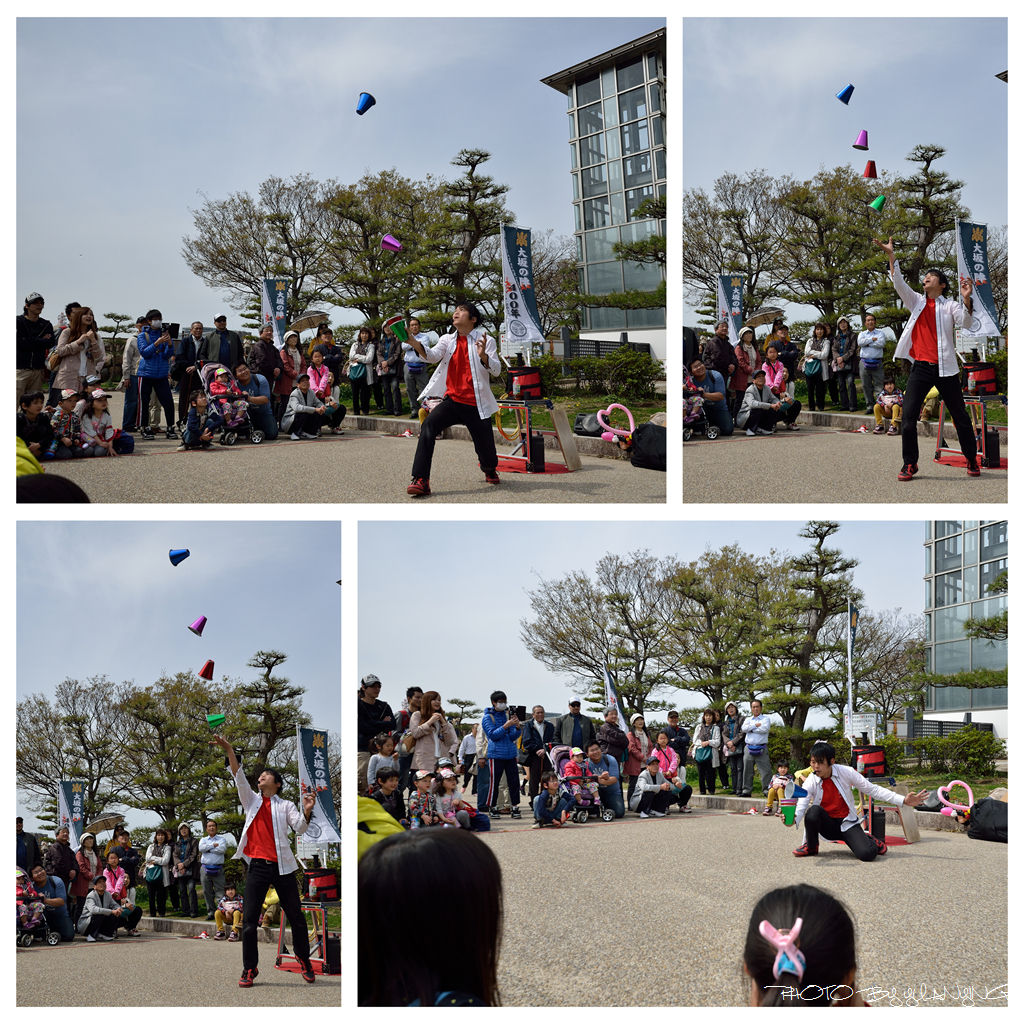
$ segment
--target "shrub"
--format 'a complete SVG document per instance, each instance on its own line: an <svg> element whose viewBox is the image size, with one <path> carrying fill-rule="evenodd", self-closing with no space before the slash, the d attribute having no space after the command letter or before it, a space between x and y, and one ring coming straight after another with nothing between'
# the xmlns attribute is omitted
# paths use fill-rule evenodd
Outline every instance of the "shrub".
<svg viewBox="0 0 1024 1024"><path fill-rule="evenodd" d="M642 400L652 397L655 393L655 383L665 375L661 363L649 355L622 346L606 357L608 389L622 398L629 400Z"/></svg>
<svg viewBox="0 0 1024 1024"><path fill-rule="evenodd" d="M1000 394L1007 394L1007 388L1008 350L1005 348L999 351L989 353L987 359L994 367L996 373L998 390Z"/></svg>
<svg viewBox="0 0 1024 1024"><path fill-rule="evenodd" d="M533 359L532 364L533 368L539 371L541 377L542 393L545 397L550 397L560 392L560 384L562 377L563 360L547 353Z"/></svg>
<svg viewBox="0 0 1024 1024"><path fill-rule="evenodd" d="M591 356L575 358L569 362L569 371L575 378L575 387L577 392L588 392L593 394L602 395L608 390L607 383L607 366L605 360Z"/></svg>
<svg viewBox="0 0 1024 1024"><path fill-rule="evenodd" d="M969 777L984 777L993 775L995 771L995 760L1005 758L1005 744L992 733L976 729L969 725L943 741L948 744L949 750L948 758L951 770L956 774L962 774Z"/></svg>

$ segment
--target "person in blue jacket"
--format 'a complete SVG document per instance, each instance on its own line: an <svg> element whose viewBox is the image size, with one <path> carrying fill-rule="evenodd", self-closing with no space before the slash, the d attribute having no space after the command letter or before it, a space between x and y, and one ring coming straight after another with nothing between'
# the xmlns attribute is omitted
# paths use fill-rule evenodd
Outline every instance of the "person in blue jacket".
<svg viewBox="0 0 1024 1024"><path fill-rule="evenodd" d="M509 715L506 693L499 690L491 694L490 698L492 706L483 714L482 727L488 739L487 756L489 771L489 782L485 806L493 818L499 813L494 805L497 795L500 773L505 771L513 819L519 819L521 815L519 810L520 792L516 741L521 731L519 718L515 715Z"/></svg>
<svg viewBox="0 0 1024 1024"><path fill-rule="evenodd" d="M149 404L151 393L155 390L166 416L167 428L166 435L167 439L176 439L174 405L169 382L170 363L173 355L173 341L163 325L161 311L152 308L146 315L149 324L141 328L137 337L137 344L140 356L137 373L141 382L140 402L142 414L141 438L151 440L155 437L149 426Z"/></svg>

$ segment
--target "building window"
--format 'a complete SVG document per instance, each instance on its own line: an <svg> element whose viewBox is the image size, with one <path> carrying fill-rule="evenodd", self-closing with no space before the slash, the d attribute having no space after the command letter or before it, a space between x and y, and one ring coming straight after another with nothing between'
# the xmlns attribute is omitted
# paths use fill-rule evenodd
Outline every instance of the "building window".
<svg viewBox="0 0 1024 1024"><path fill-rule="evenodd" d="M1004 558L1007 554L1007 522L1004 521L990 525L981 528L981 561L998 558Z"/></svg>
<svg viewBox="0 0 1024 1024"><path fill-rule="evenodd" d="M971 690L961 687L931 687L932 698L931 705L927 710L935 711L970 710Z"/></svg>
<svg viewBox="0 0 1024 1024"><path fill-rule="evenodd" d="M625 290L632 289L650 291L657 287L661 280L661 272L658 266L651 264L646 264L629 261L622 263Z"/></svg>
<svg viewBox="0 0 1024 1024"><path fill-rule="evenodd" d="M590 263L587 268L588 280L589 285L588 292L593 295L603 295L622 291L622 264L617 261L604 263Z"/></svg>
<svg viewBox="0 0 1024 1024"><path fill-rule="evenodd" d="M961 639L963 635L963 624L969 619L970 606L965 603L947 608L936 610L934 614L935 641L947 641Z"/></svg>
<svg viewBox="0 0 1024 1024"><path fill-rule="evenodd" d="M935 547L935 572L942 572L961 567L962 563L961 536L957 534L936 542Z"/></svg>
<svg viewBox="0 0 1024 1024"><path fill-rule="evenodd" d="M635 210L641 203L654 196L654 190L653 186L645 186L641 188L629 190L625 193L627 216L632 220Z"/></svg>
<svg viewBox="0 0 1024 1024"><path fill-rule="evenodd" d="M586 167L604 161L606 156L605 151L603 134L596 134L580 140L580 160L581 166Z"/></svg>
<svg viewBox="0 0 1024 1024"><path fill-rule="evenodd" d="M983 688L972 691L972 705L974 709L999 708L1006 708L1008 704L1008 687L993 687L991 688Z"/></svg>
<svg viewBox="0 0 1024 1024"><path fill-rule="evenodd" d="M577 105L582 106L597 101L601 98L600 82L597 74L590 78L577 80L576 85Z"/></svg>
<svg viewBox="0 0 1024 1024"><path fill-rule="evenodd" d="M626 319L624 310L608 307L590 307L585 310L586 319L590 330L618 330L626 328Z"/></svg>
<svg viewBox="0 0 1024 1024"><path fill-rule="evenodd" d="M961 572L957 571L935 576L935 607L938 608L961 603L963 599L963 586Z"/></svg>
<svg viewBox="0 0 1024 1024"><path fill-rule="evenodd" d="M619 103L620 122L627 122L636 120L642 117L646 117L648 113L646 94L646 90L642 87L619 95Z"/></svg>
<svg viewBox="0 0 1024 1024"><path fill-rule="evenodd" d="M1007 657L1006 642L982 639L974 639L971 641L972 647L972 669L982 669L999 670L1007 667Z"/></svg>
<svg viewBox="0 0 1024 1024"><path fill-rule="evenodd" d="M648 123L645 118L644 120L621 126L622 150L624 155L641 153L650 149L650 143Z"/></svg>
<svg viewBox="0 0 1024 1024"><path fill-rule="evenodd" d="M645 80L643 57L616 67L618 87L620 92L634 88L643 84Z"/></svg>
<svg viewBox="0 0 1024 1024"><path fill-rule="evenodd" d="M600 102L581 108L577 113L580 137L600 131L604 128L602 109Z"/></svg>
<svg viewBox="0 0 1024 1024"><path fill-rule="evenodd" d="M607 229L589 232L585 235L586 253L587 261L591 263L616 259L612 246L619 240L619 231L616 227Z"/></svg>
<svg viewBox="0 0 1024 1024"><path fill-rule="evenodd" d="M982 563L981 568L981 595L974 595L979 596L988 594L988 589L1000 574L1007 569L1007 560L1005 557L995 561Z"/></svg>
<svg viewBox="0 0 1024 1024"><path fill-rule="evenodd" d="M589 229L609 226L611 222L608 196L585 200L583 204L583 214L584 228Z"/></svg>
<svg viewBox="0 0 1024 1024"><path fill-rule="evenodd" d="M960 532L962 524L958 521L936 521L936 531L935 535L938 540L952 534Z"/></svg>
<svg viewBox="0 0 1024 1024"><path fill-rule="evenodd" d="M651 163L650 152L625 157L622 162L624 183L627 188L648 184L652 181Z"/></svg>
<svg viewBox="0 0 1024 1024"><path fill-rule="evenodd" d="M582 187L582 193L584 198L607 194L608 188L605 166L603 163L592 167L585 168L581 171Z"/></svg>

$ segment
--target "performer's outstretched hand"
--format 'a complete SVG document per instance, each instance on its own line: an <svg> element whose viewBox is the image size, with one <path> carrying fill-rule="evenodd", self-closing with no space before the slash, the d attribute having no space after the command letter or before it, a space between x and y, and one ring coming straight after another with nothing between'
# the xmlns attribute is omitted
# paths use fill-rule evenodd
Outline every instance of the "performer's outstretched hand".
<svg viewBox="0 0 1024 1024"><path fill-rule="evenodd" d="M965 302L970 299L973 289L973 282L970 277L961 277L960 291Z"/></svg>
<svg viewBox="0 0 1024 1024"><path fill-rule="evenodd" d="M485 354L486 342L487 336L484 332L476 341L476 347L479 357L483 358Z"/></svg>
<svg viewBox="0 0 1024 1024"><path fill-rule="evenodd" d="M305 792L302 797L302 801L303 813L307 820L310 818L315 807L316 799L315 793L311 792Z"/></svg>
<svg viewBox="0 0 1024 1024"><path fill-rule="evenodd" d="M890 257L894 255L894 244L890 235L888 243L884 243L878 239L872 239L872 241L886 252Z"/></svg>
<svg viewBox="0 0 1024 1024"><path fill-rule="evenodd" d="M231 744L218 734L214 734L213 738L209 741L211 745L217 745L226 751L233 752Z"/></svg>
<svg viewBox="0 0 1024 1024"><path fill-rule="evenodd" d="M921 792L908 794L904 799L904 804L912 808L915 807L924 802L928 795L927 791L919 791Z"/></svg>

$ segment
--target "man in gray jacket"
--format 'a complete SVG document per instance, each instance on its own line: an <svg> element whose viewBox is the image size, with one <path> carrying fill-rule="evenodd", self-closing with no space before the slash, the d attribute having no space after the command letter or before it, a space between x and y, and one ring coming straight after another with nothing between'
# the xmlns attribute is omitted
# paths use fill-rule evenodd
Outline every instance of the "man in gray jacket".
<svg viewBox="0 0 1024 1024"><path fill-rule="evenodd" d="M327 410L324 404L309 387L309 376L303 373L296 381L296 387L292 392L281 422L282 431L288 432L292 440L318 438L322 419Z"/></svg>
<svg viewBox="0 0 1024 1024"><path fill-rule="evenodd" d="M737 427L746 428L746 435L752 437L758 435L770 436L774 431L775 424L782 404L766 385L766 372L762 369L757 369L752 375L750 383L745 391L735 421Z"/></svg>

